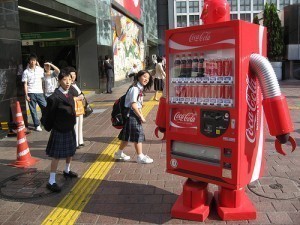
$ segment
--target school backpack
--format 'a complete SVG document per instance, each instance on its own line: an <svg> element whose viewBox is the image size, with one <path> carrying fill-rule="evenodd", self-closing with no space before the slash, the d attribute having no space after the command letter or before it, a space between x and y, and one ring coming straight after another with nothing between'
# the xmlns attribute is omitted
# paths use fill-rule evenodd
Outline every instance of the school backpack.
<svg viewBox="0 0 300 225"><path fill-rule="evenodd" d="M125 101L126 95L128 92L130 88L129 88L125 94L119 98L114 102L112 110L111 117L112 126L116 128L117 129L122 129L125 123L126 119L128 113L130 108L126 107L125 106Z"/></svg>

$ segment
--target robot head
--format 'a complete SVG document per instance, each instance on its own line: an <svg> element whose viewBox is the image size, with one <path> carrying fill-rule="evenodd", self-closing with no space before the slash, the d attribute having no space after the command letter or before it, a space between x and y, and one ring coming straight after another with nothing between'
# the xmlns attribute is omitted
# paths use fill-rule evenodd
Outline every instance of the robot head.
<svg viewBox="0 0 300 225"><path fill-rule="evenodd" d="M229 21L230 19L230 7L227 1L228 0L204 0L204 4L201 16L200 18L201 18L204 24L210 24L220 22Z"/></svg>

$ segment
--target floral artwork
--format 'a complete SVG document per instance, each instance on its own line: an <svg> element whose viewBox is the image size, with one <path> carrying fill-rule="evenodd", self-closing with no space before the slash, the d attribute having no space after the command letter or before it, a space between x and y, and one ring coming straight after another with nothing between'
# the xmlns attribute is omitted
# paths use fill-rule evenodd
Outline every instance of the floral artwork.
<svg viewBox="0 0 300 225"><path fill-rule="evenodd" d="M113 52L114 56L113 57L114 67L115 81L119 81L125 79L128 72L135 63L139 70L144 68L144 48L143 35L142 27L137 24L127 17L120 13L112 9L112 17L113 39Z"/></svg>

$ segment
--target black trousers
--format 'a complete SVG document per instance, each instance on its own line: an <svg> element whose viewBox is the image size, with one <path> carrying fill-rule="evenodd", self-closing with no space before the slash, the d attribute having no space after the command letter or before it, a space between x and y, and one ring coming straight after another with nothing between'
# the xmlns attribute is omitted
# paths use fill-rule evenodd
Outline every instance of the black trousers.
<svg viewBox="0 0 300 225"><path fill-rule="evenodd" d="M107 93L113 92L112 91L113 81L113 77L109 77L108 75L107 80Z"/></svg>

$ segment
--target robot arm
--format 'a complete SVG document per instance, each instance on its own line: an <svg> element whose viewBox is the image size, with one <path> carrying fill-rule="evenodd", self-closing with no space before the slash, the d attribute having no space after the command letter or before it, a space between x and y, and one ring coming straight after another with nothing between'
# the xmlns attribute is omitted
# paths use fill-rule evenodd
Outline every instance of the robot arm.
<svg viewBox="0 0 300 225"><path fill-rule="evenodd" d="M277 80L276 75L269 61L264 57L259 54L251 54L250 59L250 67L253 72L257 75L263 94L263 100L262 104L265 112L266 118L270 133L272 136L276 136L275 147L278 153L286 155L282 148L281 144L284 144L289 141L292 146L292 151L294 151L296 147L296 143L294 139L290 136L290 132L294 130L285 96L281 93L279 85Z"/></svg>

